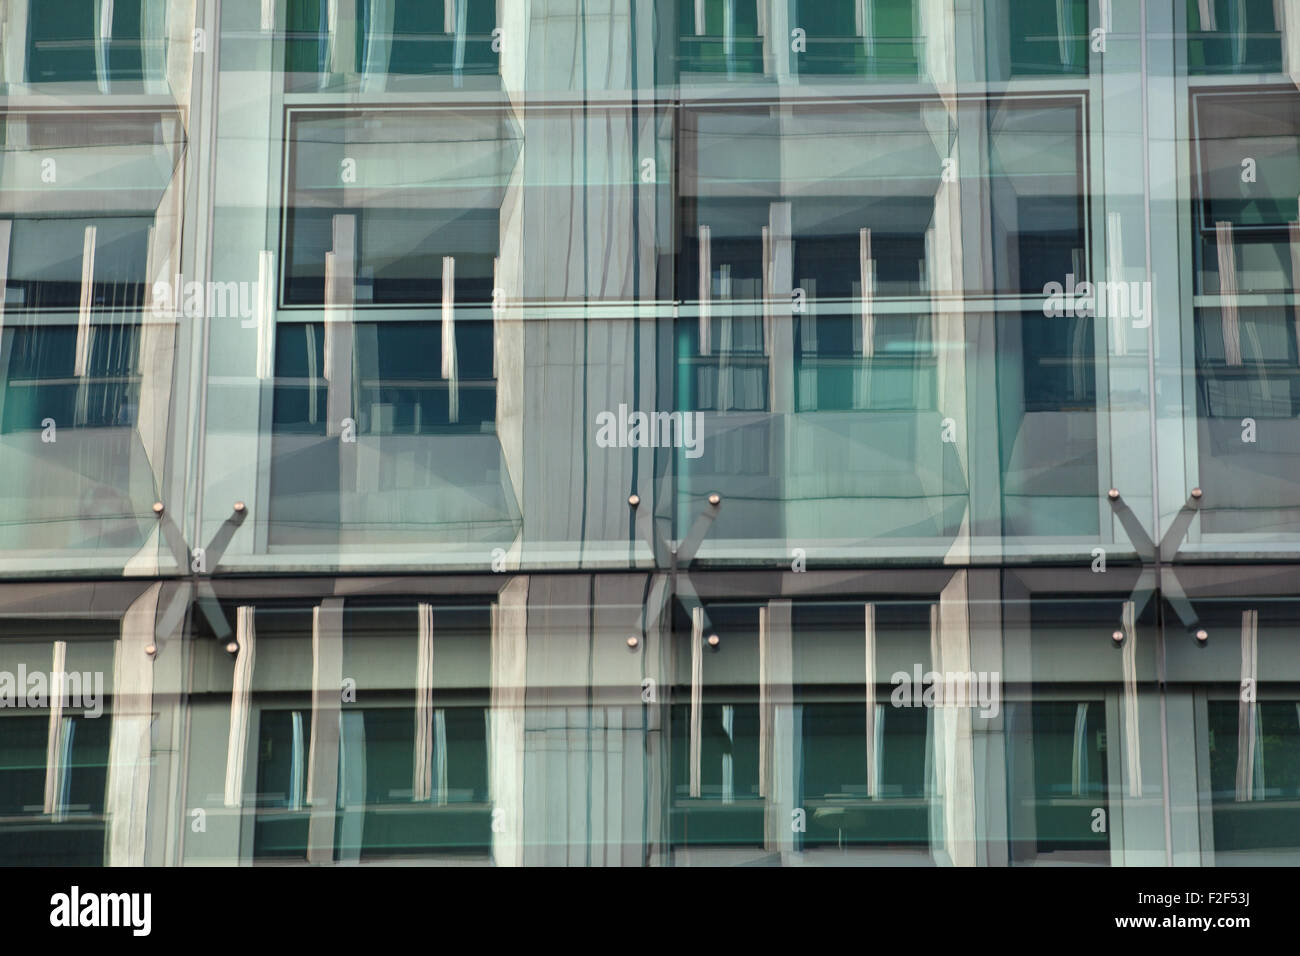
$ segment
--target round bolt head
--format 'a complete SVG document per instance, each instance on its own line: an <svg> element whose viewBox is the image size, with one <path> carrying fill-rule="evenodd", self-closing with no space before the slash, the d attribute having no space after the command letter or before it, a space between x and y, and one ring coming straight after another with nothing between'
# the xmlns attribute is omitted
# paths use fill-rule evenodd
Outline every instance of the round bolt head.
<svg viewBox="0 0 1300 956"><path fill-rule="evenodd" d="M1118 500L1120 496L1120 492L1115 488L1110 488L1107 494L1109 499L1113 501Z"/></svg>
<svg viewBox="0 0 1300 956"><path fill-rule="evenodd" d="M1119 630L1115 630L1112 634L1112 639L1116 644L1121 643L1124 639L1124 635L1123 631Z"/></svg>
<svg viewBox="0 0 1300 956"><path fill-rule="evenodd" d="M712 634L707 638L707 642L710 646L715 648L720 645L720 639L718 635Z"/></svg>
<svg viewBox="0 0 1300 956"><path fill-rule="evenodd" d="M156 655L158 650L157 646L151 643L145 646L144 651L146 655L151 657Z"/></svg>
<svg viewBox="0 0 1300 956"><path fill-rule="evenodd" d="M636 636L630 636L626 639L626 643L629 648L635 649L639 644L639 638Z"/></svg>
<svg viewBox="0 0 1300 956"><path fill-rule="evenodd" d="M711 493L708 497L708 503L712 506L716 507L720 504L721 498L719 494L715 493Z"/></svg>
<svg viewBox="0 0 1300 956"><path fill-rule="evenodd" d="M1198 642L1205 643L1208 639L1208 632L1204 629L1198 629L1195 636Z"/></svg>
<svg viewBox="0 0 1300 956"><path fill-rule="evenodd" d="M237 653L239 649L238 643L234 641L230 641L225 645L225 649L228 653L233 654Z"/></svg>
<svg viewBox="0 0 1300 956"><path fill-rule="evenodd" d="M245 502L241 501L236 501L233 506L233 512L243 514L246 510L246 506Z"/></svg>
<svg viewBox="0 0 1300 956"><path fill-rule="evenodd" d="M1191 490L1191 497L1198 500L1203 497L1203 492L1200 487L1196 487Z"/></svg>
<svg viewBox="0 0 1300 956"><path fill-rule="evenodd" d="M630 495L628 499L628 503L630 507L635 508L639 506L641 500L639 496L635 493Z"/></svg>
<svg viewBox="0 0 1300 956"><path fill-rule="evenodd" d="M161 516L164 511L164 506L162 502L158 501L152 505L152 510L155 515Z"/></svg>

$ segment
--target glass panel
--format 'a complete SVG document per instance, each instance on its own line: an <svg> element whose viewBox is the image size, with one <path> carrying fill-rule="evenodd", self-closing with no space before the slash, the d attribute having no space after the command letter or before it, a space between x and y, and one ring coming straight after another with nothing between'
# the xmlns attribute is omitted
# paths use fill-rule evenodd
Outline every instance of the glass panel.
<svg viewBox="0 0 1300 956"><path fill-rule="evenodd" d="M791 0L791 22L805 31L804 48L793 60L801 75L855 76L917 78L922 60L924 39L918 35L919 13L917 0L827 0L823 2Z"/></svg>
<svg viewBox="0 0 1300 956"><path fill-rule="evenodd" d="M1279 22L1279 5L1269 0L1186 0L1188 72L1192 75L1270 73L1283 72L1283 22Z"/></svg>
<svg viewBox="0 0 1300 956"><path fill-rule="evenodd" d="M106 837L109 828L110 742L117 731L114 646L116 635L96 622L6 619L0 627L0 865L99 866L107 864Z"/></svg>
<svg viewBox="0 0 1300 956"><path fill-rule="evenodd" d="M421 4L385 0L344 0L336 5L324 0L290 0L286 12L285 69L287 90L308 91L352 87L369 91L404 88L462 88L468 78L472 87L484 84L479 78L490 77L489 87L497 83L500 43L495 4L460 0L431 0Z"/></svg>
<svg viewBox="0 0 1300 956"><path fill-rule="evenodd" d="M561 4L447 0L297 0L217 4L162 0L3 0L0 25L0 721L0 859L123 865L286 863L1132 865L1250 864L1295 858L1294 581L1300 542L1300 12L1275 0L694 0ZM28 702L20 668L50 672L104 674L106 715Z"/></svg>
<svg viewBox="0 0 1300 956"><path fill-rule="evenodd" d="M60 112L14 112L5 117L4 187L0 192L0 268L5 296L0 334L0 511L0 563L38 560L63 573L88 568L121 568L132 560L156 564L166 542L156 535L155 503L170 498L175 459L168 455L169 407L175 381L186 380L180 357L187 303L169 265L178 251L176 176L180 176L186 136L175 115L155 111L103 112L86 121Z"/></svg>

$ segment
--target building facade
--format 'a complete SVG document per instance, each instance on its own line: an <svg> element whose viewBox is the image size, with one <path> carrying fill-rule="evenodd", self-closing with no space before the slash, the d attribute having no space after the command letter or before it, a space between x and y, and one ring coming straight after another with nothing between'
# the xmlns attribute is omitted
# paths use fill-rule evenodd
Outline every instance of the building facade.
<svg viewBox="0 0 1300 956"><path fill-rule="evenodd" d="M414 862L511 865L921 864L933 866L1300 863L1300 2L1269 0L4 0L0 29L0 863L178 866Z"/></svg>

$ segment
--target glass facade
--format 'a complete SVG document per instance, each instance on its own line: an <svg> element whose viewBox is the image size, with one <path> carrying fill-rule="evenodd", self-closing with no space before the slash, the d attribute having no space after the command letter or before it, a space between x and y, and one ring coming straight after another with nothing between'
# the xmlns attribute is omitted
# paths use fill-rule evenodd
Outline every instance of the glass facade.
<svg viewBox="0 0 1300 956"><path fill-rule="evenodd" d="M967 866L1300 864L1300 7L1288 0L554 0L8 0L0 20L0 864L171 865L393 862L506 865L910 864Z"/></svg>

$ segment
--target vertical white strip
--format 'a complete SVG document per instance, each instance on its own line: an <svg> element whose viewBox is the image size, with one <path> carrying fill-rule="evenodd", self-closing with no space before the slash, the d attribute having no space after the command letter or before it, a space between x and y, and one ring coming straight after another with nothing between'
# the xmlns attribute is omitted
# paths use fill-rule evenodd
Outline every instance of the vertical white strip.
<svg viewBox="0 0 1300 956"><path fill-rule="evenodd" d="M865 695L865 737L867 777L867 796L874 800L880 798L880 766L877 742L876 657L876 625L874 604L864 604L864 647L865 669L864 677Z"/></svg>
<svg viewBox="0 0 1300 956"><path fill-rule="evenodd" d="M275 0L261 0L261 10L260 27L262 32L270 32L274 31L275 25ZM334 21L331 19L331 27Z"/></svg>
<svg viewBox="0 0 1300 956"><path fill-rule="evenodd" d="M520 576L513 579L501 590L498 601L491 605L491 638L489 736L489 793L493 808L492 861L498 866L521 866L524 862L524 807L525 709L527 685L527 621L528 577Z"/></svg>
<svg viewBox="0 0 1300 956"><path fill-rule="evenodd" d="M783 863L793 862L784 855L793 852L800 839L792 828L793 815L798 806L802 768L802 708L794 696L794 657L792 623L792 606L789 600L768 601L767 649L768 661L766 670L771 733L769 776L764 821L764 845L768 851L781 853Z"/></svg>
<svg viewBox="0 0 1300 956"><path fill-rule="evenodd" d="M975 773L971 707L954 699L953 686L945 675L971 673L971 649L967 573L958 570L941 593L937 605L932 606L932 669L941 675L942 687L941 705L934 710L937 778L942 784L943 843L953 866L973 866L977 862Z"/></svg>
<svg viewBox="0 0 1300 956"><path fill-rule="evenodd" d="M341 697L343 657L343 601L337 598L326 598L313 611L312 648L311 718L308 749L307 798L311 808L308 826L308 863L330 863L335 857L337 813L339 806L339 781L354 782L357 778L357 766L348 767L350 758L365 764L364 747L356 747L350 755L344 747L341 716ZM348 726L350 734L358 729L354 726ZM353 821L345 817L345 825Z"/></svg>
<svg viewBox="0 0 1300 956"><path fill-rule="evenodd" d="M1123 714L1125 753L1130 797L1139 798L1143 792L1141 757L1141 744L1137 679L1135 605L1133 601L1126 601L1123 606L1122 629L1125 637L1122 654L1123 680Z"/></svg>
<svg viewBox="0 0 1300 956"><path fill-rule="evenodd" d="M1217 31L1215 4L1215 0L1198 0L1200 27L1201 32L1210 32Z"/></svg>
<svg viewBox="0 0 1300 956"><path fill-rule="evenodd" d="M1239 699L1237 761L1235 785L1235 798L1239 803L1254 800L1254 791L1256 767L1257 724L1258 712L1256 701L1258 697L1258 648L1257 644L1258 610L1243 610L1241 625L1241 679L1239 687Z"/></svg>
<svg viewBox="0 0 1300 956"><path fill-rule="evenodd" d="M87 226L84 233L78 321L74 366L74 376L81 378L87 374L92 338L91 316L93 307L93 289L95 262L97 226ZM84 383L79 383L79 392L84 387Z"/></svg>
<svg viewBox="0 0 1300 956"><path fill-rule="evenodd" d="M96 76L97 86L100 93L109 93L111 89L111 53L114 5L113 0L95 0L98 7L97 30L94 50L96 62Z"/></svg>
<svg viewBox="0 0 1300 956"><path fill-rule="evenodd" d="M502 336L502 319L505 309L504 292L500 284L501 277L500 256L493 258L492 315L493 319L492 354L492 372L494 380L499 377L499 358Z"/></svg>
<svg viewBox="0 0 1300 956"><path fill-rule="evenodd" d="M1289 229L1290 239L1290 254L1292 270L1292 289L1300 287L1300 218L1298 221L1291 224ZM1300 298L1293 306L1293 319L1294 333L1298 349L1300 349ZM4 316L0 307L0 319ZM0 258L0 269L4 261ZM4 274L0 274L1 281ZM0 289L4 288L0 282Z"/></svg>
<svg viewBox="0 0 1300 956"><path fill-rule="evenodd" d="M1107 279L1109 283L1123 283L1124 267L1122 225L1120 214L1116 211L1112 211L1107 214ZM1108 300L1111 296L1103 297L1099 295L1095 304L1095 314L1101 315L1104 308L1110 317L1113 348L1114 355L1123 356L1127 355L1128 322L1129 317L1122 308L1116 309L1111 315Z"/></svg>
<svg viewBox="0 0 1300 956"><path fill-rule="evenodd" d="M12 229L12 220L0 220L0 335L3 331L5 303L10 255L10 248Z"/></svg>
<svg viewBox="0 0 1300 956"><path fill-rule="evenodd" d="M1247 18L1247 4L1243 0L1239 0L1233 7L1236 14L1236 20L1231 36L1234 66L1240 66L1245 63L1246 55L1246 43L1250 36Z"/></svg>
<svg viewBox="0 0 1300 956"><path fill-rule="evenodd" d="M696 36L704 36L706 31L706 0L694 0L694 28Z"/></svg>
<svg viewBox="0 0 1300 956"><path fill-rule="evenodd" d="M768 364L769 392L769 406L774 414L793 413L796 389L792 356L794 351L793 272L792 206L790 202L771 202L769 206L769 226L771 259L772 333L773 340L772 357Z"/></svg>
<svg viewBox="0 0 1300 956"><path fill-rule="evenodd" d="M353 308L355 301L354 285L356 272L356 216L341 214L333 217L333 251L326 256L326 291L324 337L324 370L328 381L327 404L327 434L334 435L340 432L343 420L353 416L353 355L354 347Z"/></svg>
<svg viewBox="0 0 1300 956"><path fill-rule="evenodd" d="M157 807L150 808L150 778L156 767L166 766L166 755L161 755L157 765L153 759L155 710L154 692L154 657L145 651L156 639L157 607L162 585L155 583L131 603L122 618L119 641L115 642L112 678L112 718L104 809L106 821L105 866L142 866L145 862L150 826L157 814Z"/></svg>
<svg viewBox="0 0 1300 956"><path fill-rule="evenodd" d="M454 86L459 89L463 82L463 73L467 34L467 20L468 0L457 0L456 25L453 55L453 70Z"/></svg>
<svg viewBox="0 0 1300 956"><path fill-rule="evenodd" d="M1238 287L1232 222L1220 221L1215 226L1220 286L1222 329L1226 365L1239 368L1243 363L1240 338L1237 294Z"/></svg>
<svg viewBox="0 0 1300 956"><path fill-rule="evenodd" d="M734 381L732 362L735 345L733 335L734 315L729 303L732 297L731 284L731 265L724 263L719 266L719 299L728 305L726 311L720 316L717 385L717 411L727 411L735 406Z"/></svg>
<svg viewBox="0 0 1300 956"><path fill-rule="evenodd" d="M1058 49L1060 63L1064 66L1072 66L1073 56L1073 46L1071 42L1072 26L1070 22L1070 13L1072 6L1069 0L1055 0L1056 9Z"/></svg>
<svg viewBox="0 0 1300 956"><path fill-rule="evenodd" d="M449 804L448 779L448 766L446 712L446 708L438 708L433 711L434 760L433 775L436 785L434 789L434 802L441 807Z"/></svg>
<svg viewBox="0 0 1300 956"><path fill-rule="evenodd" d="M773 732L772 699L770 685L770 665L771 645L769 608L764 606L759 609L759 749L758 796L764 797L768 796Z"/></svg>
<svg viewBox="0 0 1300 956"><path fill-rule="evenodd" d="M340 35L340 21L339 0L326 0L327 54L328 71L335 73L343 73L348 72L339 61L341 52L340 47L346 45L346 37Z"/></svg>
<svg viewBox="0 0 1300 956"><path fill-rule="evenodd" d="M712 278L711 243L711 228L702 224L699 228L699 261L698 265L699 277L698 297L699 301L699 355L704 356L711 355L711 310L710 306Z"/></svg>
<svg viewBox="0 0 1300 956"><path fill-rule="evenodd" d="M160 231L155 221L148 226L146 241L146 259L144 277L144 299L146 315L152 315L154 311L153 307L154 297L152 288L154 284L158 257L160 251L155 247ZM145 336L141 336L142 342Z"/></svg>
<svg viewBox="0 0 1300 956"><path fill-rule="evenodd" d="M728 67L729 75L734 71L735 47L735 8L736 0L723 0L724 7L723 14L723 42L724 54Z"/></svg>
<svg viewBox="0 0 1300 956"><path fill-rule="evenodd" d="M692 614L691 660L691 681L689 743L689 796L693 798L701 797L702 717L703 607L694 607Z"/></svg>
<svg viewBox="0 0 1300 956"><path fill-rule="evenodd" d="M49 705L44 803L43 812L53 817L56 823L63 818L64 808L61 798L63 791L63 780L68 768L63 758L63 714L65 702L65 682L67 641L54 641L53 646L52 664L49 683ZM25 693L25 688L19 688L19 694Z"/></svg>
<svg viewBox="0 0 1300 956"><path fill-rule="evenodd" d="M1290 76L1295 84L1300 87L1300 10L1293 4L1287 9L1287 0L1274 0L1274 15L1275 25L1281 35L1283 59L1282 70Z"/></svg>
<svg viewBox="0 0 1300 956"><path fill-rule="evenodd" d="M1072 771L1071 792L1073 796L1083 796L1088 775L1087 752L1087 721L1088 703L1079 701L1076 705L1076 710L1072 750Z"/></svg>
<svg viewBox="0 0 1300 956"><path fill-rule="evenodd" d="M865 358L874 357L874 325L875 262L872 256L872 238L870 228L861 228L859 234L859 263L861 290L860 332L862 353Z"/></svg>
<svg viewBox="0 0 1300 956"><path fill-rule="evenodd" d="M27 82L28 23L29 3L14 3L5 1L0 34L0 62L4 68L0 75L0 80L14 87L23 87ZM13 144L12 136L6 140Z"/></svg>
<svg viewBox="0 0 1300 956"><path fill-rule="evenodd" d="M413 800L419 802L429 801L432 797L434 749L433 730L433 616L431 603L420 602L417 607L417 656L415 682L416 695L413 762Z"/></svg>
<svg viewBox="0 0 1300 956"><path fill-rule="evenodd" d="M307 369L307 376L311 384L308 390L308 419L311 424L317 424L319 420L319 400L317 383L321 375L321 371L316 358L316 331L313 325L308 324L305 329L306 337Z"/></svg>
<svg viewBox="0 0 1300 956"><path fill-rule="evenodd" d="M263 381L272 379L275 329L275 277L274 254L271 250L261 250L259 254L255 325L257 334L256 353L256 377Z"/></svg>
<svg viewBox="0 0 1300 956"><path fill-rule="evenodd" d="M722 756L721 781L721 800L723 804L734 804L734 758L733 754L734 742L734 730L735 706L730 704L722 705L722 727L727 739L727 749Z"/></svg>
<svg viewBox="0 0 1300 956"><path fill-rule="evenodd" d="M443 0L443 27L445 35L451 35L455 33L456 29L456 0Z"/></svg>
<svg viewBox="0 0 1300 956"><path fill-rule="evenodd" d="M288 808L294 811L300 811L305 803L306 747L302 710L293 710L291 717L291 743L290 778Z"/></svg>
<svg viewBox="0 0 1300 956"><path fill-rule="evenodd" d="M316 802L317 797L323 795L317 791L322 789L317 781L317 764L318 742L321 735L322 710L320 697L321 689L321 607L316 605L313 609L312 626L312 681L311 685L312 705L309 734L307 779L306 783L307 799L309 804Z"/></svg>
<svg viewBox="0 0 1300 956"><path fill-rule="evenodd" d="M773 288L771 235L769 226L764 225L761 230L762 241L761 262L761 294L763 302L763 354L767 357L771 357L773 344L773 321L771 297Z"/></svg>
<svg viewBox="0 0 1300 956"><path fill-rule="evenodd" d="M255 606L242 605L237 608L236 640L239 645L233 672L224 800L225 807L236 808L241 806L251 710L251 691L255 662Z"/></svg>
<svg viewBox="0 0 1300 956"><path fill-rule="evenodd" d="M459 421L459 391L458 368L455 334L455 259L449 255L442 258L441 362L441 375L448 383L449 421L455 423Z"/></svg>

